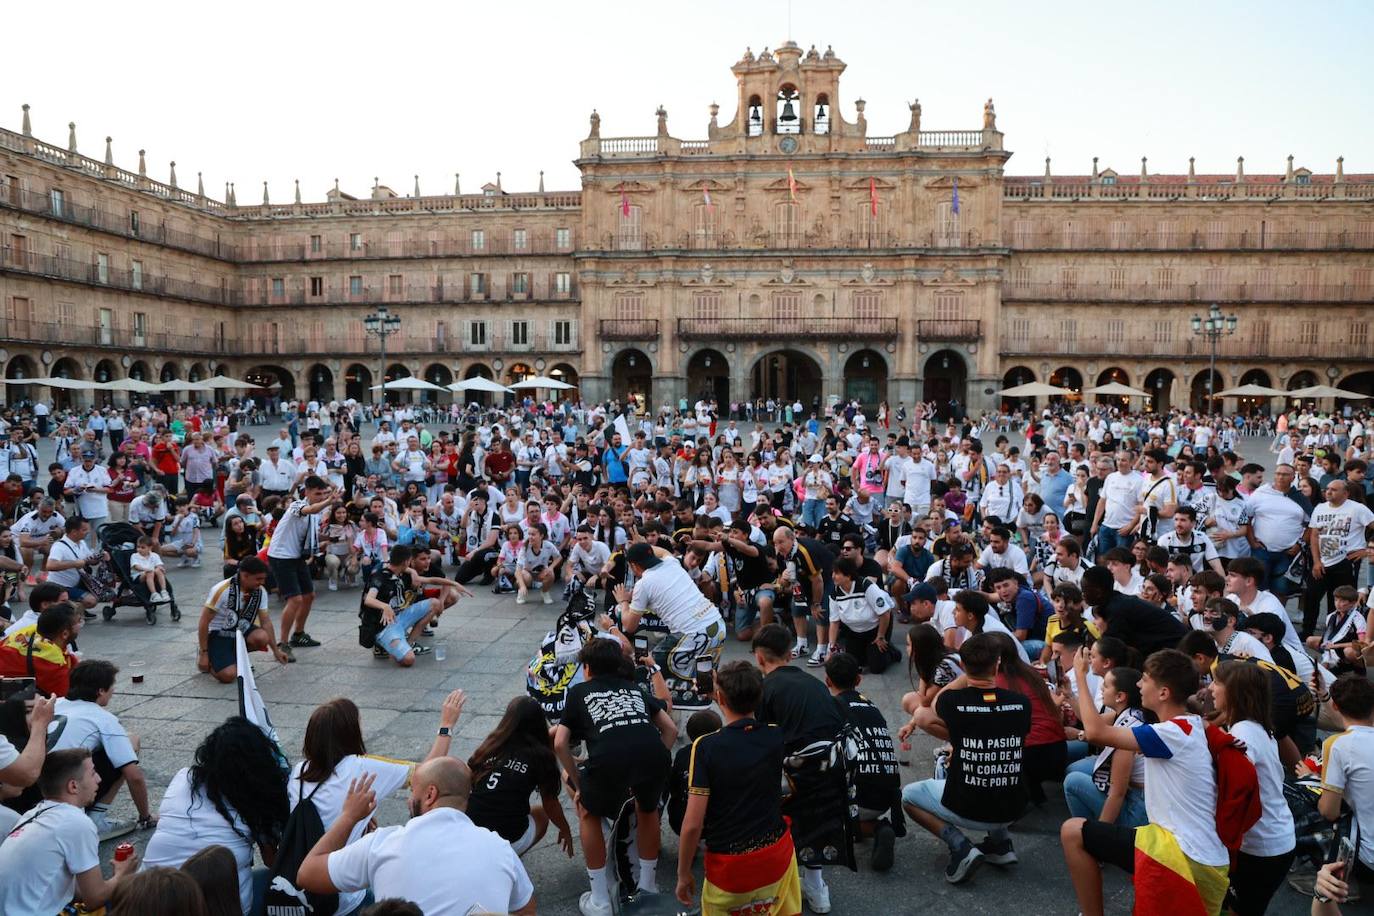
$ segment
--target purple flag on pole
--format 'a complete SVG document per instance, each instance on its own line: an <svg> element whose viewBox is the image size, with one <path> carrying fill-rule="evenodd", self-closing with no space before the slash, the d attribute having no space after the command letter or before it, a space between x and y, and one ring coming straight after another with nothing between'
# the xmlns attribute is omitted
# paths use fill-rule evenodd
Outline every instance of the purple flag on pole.
<svg viewBox="0 0 1374 916"><path fill-rule="evenodd" d="M952 213L957 215L960 211L957 177L953 179L952 209Z"/></svg>

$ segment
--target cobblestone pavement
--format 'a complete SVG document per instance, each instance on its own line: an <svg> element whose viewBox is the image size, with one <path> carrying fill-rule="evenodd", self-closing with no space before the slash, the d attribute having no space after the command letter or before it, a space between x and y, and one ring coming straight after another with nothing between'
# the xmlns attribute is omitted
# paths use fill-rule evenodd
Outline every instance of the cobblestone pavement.
<svg viewBox="0 0 1374 916"><path fill-rule="evenodd" d="M432 643L447 644L446 661L423 657L408 671L374 657L356 644L358 589L331 592L321 589L307 627L322 647L296 650L297 663L282 667L261 652L253 657L258 683L288 756L298 758L307 719L316 705L338 695L352 698L360 707L369 751L418 761L432 743L440 701L450 690L462 687L469 697L452 752L465 757L491 729L508 700L524 690L523 667L553 622L558 605L516 604L511 596L495 596L486 588L445 615ZM199 606L218 575L217 534L206 529L208 556L202 569L168 569L184 618L175 624L164 614L150 627L138 609L120 609L112 621L95 620L85 627L79 642L86 657L110 659L122 668L111 708L140 740L154 808L173 774L190 763L195 746L214 724L237 712L236 689L197 672L195 627ZM891 873L877 875L868 868L869 850L860 849L860 871L827 870L835 914L861 914L1005 912L1011 900L1021 912L1074 914L1076 907L1059 848L1058 829L1067 812L1061 797L1049 786L1051 801L1023 818L1012 831L1021 864L1007 869L984 867L967 886L949 886L941 875L947 857L942 843L909 824ZM568 861L549 838L525 857L544 914L574 914L586 880L580 857ZM890 723L900 724L899 698L909 683L903 667L866 679L862 689L887 713ZM1125 877L1108 869L1109 913L1128 913L1131 897ZM918 736L908 779L930 776L934 741ZM664 891L673 887L677 841L667 828L658 881ZM1279 914L1307 913L1308 903L1285 886L1269 912ZM407 815L403 796L383 800L377 817L382 824L401 823ZM122 793L113 813L125 820L135 815L126 793ZM746 657L742 643L731 642L726 658ZM133 685L130 677L141 670L145 681ZM101 850L107 864L113 843ZM279 619L280 605L273 602L273 619ZM134 836L140 847L150 834Z"/></svg>

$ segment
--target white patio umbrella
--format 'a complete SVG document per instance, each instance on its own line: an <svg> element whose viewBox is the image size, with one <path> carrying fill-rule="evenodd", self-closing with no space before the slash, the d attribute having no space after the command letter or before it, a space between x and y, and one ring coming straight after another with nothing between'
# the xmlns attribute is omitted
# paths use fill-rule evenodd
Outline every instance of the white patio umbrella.
<svg viewBox="0 0 1374 916"><path fill-rule="evenodd" d="M1287 392L1258 384L1251 383L1227 389L1217 393L1217 397L1273 397L1287 394Z"/></svg>
<svg viewBox="0 0 1374 916"><path fill-rule="evenodd" d="M198 383L210 389L246 389L260 387L252 384L244 380L238 379L220 374Z"/></svg>
<svg viewBox="0 0 1374 916"><path fill-rule="evenodd" d="M50 378L18 379L6 379L7 384L24 385L42 385L47 387L74 390L95 390L100 388L101 384L92 380L69 379L58 377Z"/></svg>
<svg viewBox="0 0 1374 916"><path fill-rule="evenodd" d="M1084 390L1084 394L1149 398L1151 393L1115 381L1104 385Z"/></svg>
<svg viewBox="0 0 1374 916"><path fill-rule="evenodd" d="M161 383L156 386L157 390L164 392L208 392L215 389L203 382L191 382L187 380L172 380L170 381Z"/></svg>
<svg viewBox="0 0 1374 916"><path fill-rule="evenodd" d="M575 386L554 378L546 376L530 376L510 386L514 390L535 389L558 390L573 390Z"/></svg>
<svg viewBox="0 0 1374 916"><path fill-rule="evenodd" d="M1286 396L1305 398L1323 398L1368 399L1370 395L1346 390L1327 385L1317 385L1285 392Z"/></svg>
<svg viewBox="0 0 1374 916"><path fill-rule="evenodd" d="M157 384L131 378L124 378L99 385L100 390L115 391L124 391L142 393L156 393L161 390Z"/></svg>
<svg viewBox="0 0 1374 916"><path fill-rule="evenodd" d="M1071 390L1050 385L1045 383L1031 382L1001 390L999 394L1004 396L1017 398L1026 397L1053 396L1069 396L1073 394Z"/></svg>
<svg viewBox="0 0 1374 916"><path fill-rule="evenodd" d="M512 389L506 387L490 379L480 376L476 376L459 382L452 383L448 386L449 390L458 392L512 393Z"/></svg>
<svg viewBox="0 0 1374 916"><path fill-rule="evenodd" d="M448 390L443 387L415 377L404 377L386 382L382 385L372 386L370 390L379 391L384 388L389 391L441 391Z"/></svg>

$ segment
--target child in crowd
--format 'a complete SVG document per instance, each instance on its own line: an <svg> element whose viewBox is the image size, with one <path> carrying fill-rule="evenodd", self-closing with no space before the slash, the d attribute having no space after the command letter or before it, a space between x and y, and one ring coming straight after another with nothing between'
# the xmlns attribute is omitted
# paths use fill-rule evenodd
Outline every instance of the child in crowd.
<svg viewBox="0 0 1374 916"><path fill-rule="evenodd" d="M509 524L503 530L505 540L502 545L492 574L497 580L494 589L495 594L508 594L516 591L516 571L524 546L521 529L518 524Z"/></svg>
<svg viewBox="0 0 1374 916"><path fill-rule="evenodd" d="M163 555L180 557L178 567L194 566L198 568L201 564L201 553L202 547L199 516L192 511L192 504L187 496L179 496L176 501L174 516L168 523L164 532L165 538L162 549Z"/></svg>
<svg viewBox="0 0 1374 916"><path fill-rule="evenodd" d="M153 603L164 603L172 600L167 592L167 584L162 558L152 550L153 542L151 537L143 534L136 543L136 551L130 558L130 566L132 574L143 582Z"/></svg>

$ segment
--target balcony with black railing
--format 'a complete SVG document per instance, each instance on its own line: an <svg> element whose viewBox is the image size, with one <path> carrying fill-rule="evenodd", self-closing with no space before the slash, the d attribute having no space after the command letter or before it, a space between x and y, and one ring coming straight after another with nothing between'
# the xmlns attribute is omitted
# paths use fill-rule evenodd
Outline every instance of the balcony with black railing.
<svg viewBox="0 0 1374 916"><path fill-rule="evenodd" d="M677 318L677 335L682 340L734 338L744 340L794 341L817 340L894 340L899 336L898 318L801 318L721 318L717 319Z"/></svg>
<svg viewBox="0 0 1374 916"><path fill-rule="evenodd" d="M51 255L40 255L26 248L0 247L0 271L41 277L159 297L224 305L239 305L242 297L236 287L223 286L218 287L137 269L121 270L107 265Z"/></svg>
<svg viewBox="0 0 1374 916"><path fill-rule="evenodd" d="M917 323L917 338L921 340L958 342L972 342L981 339L981 321L974 319L919 319Z"/></svg>
<svg viewBox="0 0 1374 916"><path fill-rule="evenodd" d="M655 319L603 319L598 322L599 335L603 340L640 341L656 340L659 335L659 321Z"/></svg>

